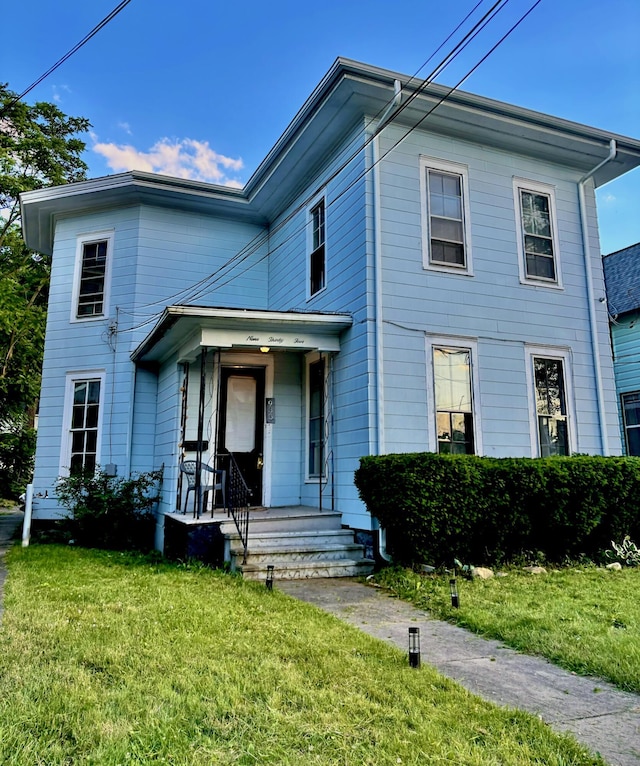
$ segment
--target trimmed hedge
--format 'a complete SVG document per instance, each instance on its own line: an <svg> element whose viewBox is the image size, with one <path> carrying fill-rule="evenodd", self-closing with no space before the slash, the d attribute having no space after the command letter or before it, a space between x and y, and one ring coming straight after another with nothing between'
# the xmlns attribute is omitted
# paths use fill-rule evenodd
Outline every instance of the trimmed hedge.
<svg viewBox="0 0 640 766"><path fill-rule="evenodd" d="M530 552L558 562L568 558L575 559L583 555L597 558L614 540L620 542L626 534L637 541L640 537L640 458L583 456L544 458L494 458L426 453L414 453L363 457L355 474L356 486L369 511L387 531L387 548L396 561L407 564L419 562L451 566L454 557L474 565L500 563Z"/></svg>

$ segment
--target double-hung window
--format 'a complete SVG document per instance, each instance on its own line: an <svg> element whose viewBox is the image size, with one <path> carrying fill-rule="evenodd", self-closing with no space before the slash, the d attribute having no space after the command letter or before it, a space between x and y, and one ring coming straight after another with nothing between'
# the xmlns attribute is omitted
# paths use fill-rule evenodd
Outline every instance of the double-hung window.
<svg viewBox="0 0 640 766"><path fill-rule="evenodd" d="M467 274L471 273L470 246L468 187L467 169L463 165L426 158L421 158L423 215L424 267L433 269L457 271Z"/></svg>
<svg viewBox="0 0 640 766"><path fill-rule="evenodd" d="M61 462L61 472L68 472L72 474L94 471L99 463L100 451L100 436L102 417L102 401L104 382L104 372L68 374L64 418L65 426Z"/></svg>
<svg viewBox="0 0 640 766"><path fill-rule="evenodd" d="M72 321L79 321L103 318L108 315L108 307L110 264L113 232L79 237L76 259L76 267L71 317Z"/></svg>
<svg viewBox="0 0 640 766"><path fill-rule="evenodd" d="M452 348L433 345L432 350L433 357L432 361L434 381L438 453L474 454L474 430L472 396L471 350L467 348Z"/></svg>
<svg viewBox="0 0 640 766"><path fill-rule="evenodd" d="M538 183L515 178L514 187L516 195L516 207L521 281L555 286L560 284L558 256L558 246L556 232L554 195L553 187Z"/></svg>
<svg viewBox="0 0 640 766"><path fill-rule="evenodd" d="M626 448L627 455L634 456L640 456L640 392L622 394L622 409Z"/></svg>
<svg viewBox="0 0 640 766"><path fill-rule="evenodd" d="M311 363L308 367L308 457L307 474L310 479L318 479L324 475L325 448L324 433L325 409L325 362L323 358Z"/></svg>
<svg viewBox="0 0 640 766"><path fill-rule="evenodd" d="M533 366L536 412L540 456L569 455L569 438L566 391L563 359L533 356Z"/></svg>
<svg viewBox="0 0 640 766"><path fill-rule="evenodd" d="M309 210L311 232L310 241L309 270L309 295L310 297L323 290L326 284L326 259L325 244L326 234L325 211L325 202L323 198Z"/></svg>

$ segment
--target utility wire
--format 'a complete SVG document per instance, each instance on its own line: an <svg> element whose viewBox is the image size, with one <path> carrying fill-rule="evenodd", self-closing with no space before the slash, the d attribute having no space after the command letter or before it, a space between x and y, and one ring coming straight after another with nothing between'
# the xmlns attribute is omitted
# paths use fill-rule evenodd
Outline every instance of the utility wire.
<svg viewBox="0 0 640 766"><path fill-rule="evenodd" d="M27 88L19 95L13 99L0 110L0 117L3 117L9 109L19 101L64 63L91 39L129 4L130 0L123 0L78 43Z"/></svg>
<svg viewBox="0 0 640 766"><path fill-rule="evenodd" d="M398 107L383 124L367 138L363 145L356 150L322 185L324 187L332 180L371 143L383 128L400 113L422 92L432 80L435 73L440 73L474 38L495 16L509 0L498 0L476 25L463 38L435 69L418 87L412 98ZM328 207L333 205L416 129L469 78L484 61L502 44L543 0L537 0L465 75L438 100L434 106L425 113L417 123L412 126L383 154L356 177L329 203ZM230 269L240 265L257 250L269 233L265 233L263 240L257 243L252 240L253 247L245 246L213 274L193 286L195 292L190 295L190 300L195 300L205 292L214 288L219 289L238 275L229 275ZM271 233L277 232L308 205L308 201L318 194L316 190L294 209ZM259 259L258 263L275 252L304 230L307 226L307 222L291 233L288 237ZM155 314L139 324L122 331L127 332L139 329L154 321L159 315ZM174 296L170 296L163 301L157 301L166 305Z"/></svg>
<svg viewBox="0 0 640 766"><path fill-rule="evenodd" d="M241 264L258 250L265 240L288 224L298 213L308 205L310 199L317 196L318 190L313 191L273 229L260 235L239 251L216 271L192 286L162 300L140 306L138 314L148 308L161 304L165 305L180 296L185 300L195 300L207 291L224 286L232 277L220 284L221 279L228 275L229 270ZM478 22L463 37L420 84L409 99L394 110L385 121L369 134L362 146L358 147L323 183L323 187L333 180L357 157L362 153L388 123L404 110L472 41L510 0L497 0ZM421 71L426 65L475 11L482 4L480 0L439 47L417 71ZM261 258L259 262L270 253L275 252L304 230L308 224L304 223L271 251ZM349 190L376 164L374 164L356 177L328 206L332 205ZM378 114L367 123L368 128L393 102L395 95L379 110ZM127 332L137 330L153 321L152 317L137 325L122 331ZM447 94L446 98L453 92L454 88ZM413 130L415 125L405 136Z"/></svg>

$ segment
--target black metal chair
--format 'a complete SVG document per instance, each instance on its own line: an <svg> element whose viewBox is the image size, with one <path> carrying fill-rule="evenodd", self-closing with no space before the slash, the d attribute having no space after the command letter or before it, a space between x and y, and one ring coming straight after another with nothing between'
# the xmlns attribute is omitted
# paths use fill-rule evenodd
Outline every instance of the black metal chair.
<svg viewBox="0 0 640 766"><path fill-rule="evenodd" d="M200 470L201 468L198 505L200 512L204 512L207 507L209 492L213 492L214 496L212 508L212 516L215 505L215 492L220 491L222 496L223 508L226 509L226 471L222 470L214 469L205 463L200 463ZM196 490L196 479L198 462L194 460L187 460L180 463L180 471L187 479L188 484L183 509L183 515L187 512L189 493Z"/></svg>

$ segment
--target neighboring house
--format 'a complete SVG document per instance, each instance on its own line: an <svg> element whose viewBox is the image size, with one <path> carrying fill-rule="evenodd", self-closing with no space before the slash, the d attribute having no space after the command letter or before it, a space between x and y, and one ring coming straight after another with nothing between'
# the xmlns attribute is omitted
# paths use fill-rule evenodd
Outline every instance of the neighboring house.
<svg viewBox="0 0 640 766"><path fill-rule="evenodd" d="M186 456L225 466L220 454L234 453L258 505L335 508L348 528L376 530L354 487L353 474L362 455L423 450L496 456L531 456L574 453L619 454L621 449L593 189L640 165L640 141L432 84L416 95L414 81L402 75L339 58L242 190L134 171L22 195L26 244L53 257L34 488L36 519L57 515L54 485L59 474L100 464L121 475L165 466L157 545L162 546L164 518L182 504L179 464Z"/></svg>
<svg viewBox="0 0 640 766"><path fill-rule="evenodd" d="M626 454L640 457L640 243L632 246L604 256L603 260L613 353L614 370L621 416L620 420Z"/></svg>

